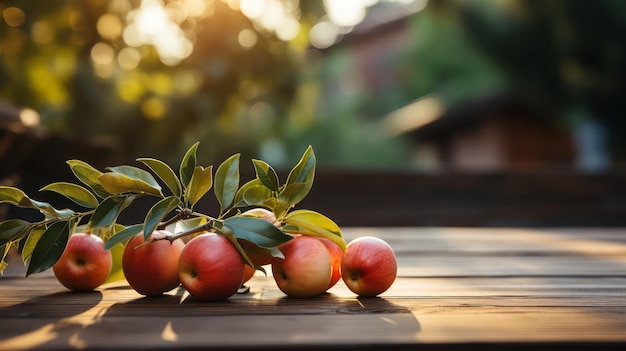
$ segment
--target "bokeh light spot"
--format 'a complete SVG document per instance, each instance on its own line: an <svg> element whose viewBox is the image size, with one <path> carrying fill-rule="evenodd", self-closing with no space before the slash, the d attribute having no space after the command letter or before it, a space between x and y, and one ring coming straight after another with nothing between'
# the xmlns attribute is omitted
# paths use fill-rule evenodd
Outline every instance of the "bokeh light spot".
<svg viewBox="0 0 626 351"><path fill-rule="evenodd" d="M123 28L122 24L118 16L111 13L107 13L100 17L97 23L97 30L101 37L107 39L112 40L118 38L122 34Z"/></svg>
<svg viewBox="0 0 626 351"><path fill-rule="evenodd" d="M251 29L244 29L239 32L238 39L238 41L240 46L245 49L249 49L255 46L257 42L258 38L258 37L255 31Z"/></svg>
<svg viewBox="0 0 626 351"><path fill-rule="evenodd" d="M11 27L18 27L22 25L25 21L25 14L23 10L17 7L7 7L2 13L5 23Z"/></svg>
<svg viewBox="0 0 626 351"><path fill-rule="evenodd" d="M141 110L144 116L148 119L153 120L157 120L161 119L166 115L167 109L164 102L161 99L154 97L147 99L141 104Z"/></svg>

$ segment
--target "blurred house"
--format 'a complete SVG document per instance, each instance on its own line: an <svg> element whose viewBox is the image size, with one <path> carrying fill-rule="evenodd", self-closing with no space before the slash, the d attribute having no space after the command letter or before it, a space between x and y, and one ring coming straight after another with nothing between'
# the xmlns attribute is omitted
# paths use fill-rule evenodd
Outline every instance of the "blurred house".
<svg viewBox="0 0 626 351"><path fill-rule="evenodd" d="M571 169L575 166L576 150L570 131L555 124L556 118L546 109L522 96L502 93L474 100L454 107L444 112L427 107L424 101L419 101L390 115L390 118L401 119L407 121L423 118L422 114L430 115L428 122L405 131L414 141L416 152L416 162L419 167L430 169L441 169L459 171L531 171L553 169Z"/></svg>

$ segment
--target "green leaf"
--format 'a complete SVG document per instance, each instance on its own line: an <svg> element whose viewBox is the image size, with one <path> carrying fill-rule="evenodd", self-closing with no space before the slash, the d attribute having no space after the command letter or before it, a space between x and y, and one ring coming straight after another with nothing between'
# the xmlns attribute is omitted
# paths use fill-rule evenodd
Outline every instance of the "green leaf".
<svg viewBox="0 0 626 351"><path fill-rule="evenodd" d="M143 231L144 233L144 239L147 240L150 235L158 226L165 216L177 207L180 203L179 199L175 196L171 196L161 200L154 205L148 212L145 218Z"/></svg>
<svg viewBox="0 0 626 351"><path fill-rule="evenodd" d="M145 193L158 196L162 196L160 185L150 173L141 169L131 166L109 167L112 172L103 173L98 179L103 188L107 191L114 194L119 194L128 192L139 193Z"/></svg>
<svg viewBox="0 0 626 351"><path fill-rule="evenodd" d="M332 241L345 250L346 244L341 231L337 224L327 217L317 212L309 210L296 210L286 215L283 219L284 223L296 226L301 229L296 233L327 238Z"/></svg>
<svg viewBox="0 0 626 351"><path fill-rule="evenodd" d="M41 225L30 232L27 237L23 248L22 249L22 262L27 263L30 258L35 247L37 243L43 234L46 230L45 226Z"/></svg>
<svg viewBox="0 0 626 351"><path fill-rule="evenodd" d="M243 197L244 200L247 205L256 206L262 206L274 209L276 204L276 200L273 196L272 191L263 185L255 185L251 186L244 192Z"/></svg>
<svg viewBox="0 0 626 351"><path fill-rule="evenodd" d="M132 237L142 232L143 230L143 224L132 225L127 227L120 231L115 234L105 242L104 249L109 250L113 248L113 247L127 239Z"/></svg>
<svg viewBox="0 0 626 351"><path fill-rule="evenodd" d="M251 217L242 217L236 216L225 219L224 221L225 225L229 227L237 238L244 239L264 248L269 248L277 246L292 239L292 237L284 233L272 224L262 219Z"/></svg>
<svg viewBox="0 0 626 351"><path fill-rule="evenodd" d="M180 198L182 191L182 187L180 182L178 178L174 172L167 164L162 161L156 159L148 158L140 158L136 160L143 163L151 169L165 184L172 193L175 196Z"/></svg>
<svg viewBox="0 0 626 351"><path fill-rule="evenodd" d="M315 156L313 150L311 146L309 146L299 161L290 172L286 184L288 185L301 183L304 184L304 188L299 191L299 197L303 198L307 195L311 188L313 184L315 172L316 162Z"/></svg>
<svg viewBox="0 0 626 351"><path fill-rule="evenodd" d="M97 198L88 190L79 185L71 183L65 182L55 182L44 187L39 191L52 191L64 196L81 206L87 208L95 208L99 205Z"/></svg>
<svg viewBox="0 0 626 351"><path fill-rule="evenodd" d="M0 223L0 247L12 241L17 240L26 235L25 231L29 230L31 223L23 220L17 219L10 219Z"/></svg>
<svg viewBox="0 0 626 351"><path fill-rule="evenodd" d="M257 265L252 262L244 248L241 245L241 244L236 237L233 231L229 226L225 225L218 232L225 237L230 241L240 254L246 263L247 264L256 269L261 271L265 274L267 274L265 270L262 266Z"/></svg>
<svg viewBox="0 0 626 351"><path fill-rule="evenodd" d="M308 193L310 189L305 183L295 183L286 185L281 191L278 197L279 202L285 203L287 206L287 208L291 208L304 199Z"/></svg>
<svg viewBox="0 0 626 351"><path fill-rule="evenodd" d="M279 181L278 176L275 171L270 165L263 161L254 159L256 160L252 160L254 165L257 177L261 183L272 191L279 191Z"/></svg>
<svg viewBox="0 0 626 351"><path fill-rule="evenodd" d="M255 186L260 186L262 185L259 179L257 178L254 179L247 182L237 190L234 201L234 206L237 207L242 207L250 205L245 201L244 196L245 192L249 189Z"/></svg>
<svg viewBox="0 0 626 351"><path fill-rule="evenodd" d="M188 187L190 181L194 173L196 166L196 155L199 142L197 142L191 146L184 156L181 162L179 171L180 175L180 179L184 188Z"/></svg>
<svg viewBox="0 0 626 351"><path fill-rule="evenodd" d="M239 186L240 179L239 164L240 154L235 154L223 162L218 168L215 174L214 187L214 191L217 199L220 205L220 214L233 203Z"/></svg>
<svg viewBox="0 0 626 351"><path fill-rule="evenodd" d="M15 206L26 208L36 208L32 203L28 197L23 191L19 189L14 187L4 186L0 186L0 203L8 203Z"/></svg>
<svg viewBox="0 0 626 351"><path fill-rule="evenodd" d="M102 173L87 163L79 160L68 160L66 163L69 165L71 170L78 179L93 190L97 196L104 199L112 195L106 191L100 184L98 180L99 176L103 174Z"/></svg>
<svg viewBox="0 0 626 351"><path fill-rule="evenodd" d="M30 199L31 203L40 210L40 212L44 215L46 219L69 219L75 212L70 209L65 209L59 210L47 203Z"/></svg>
<svg viewBox="0 0 626 351"><path fill-rule="evenodd" d="M191 179L185 191L185 198L188 203L190 203L192 207L211 189L213 182L212 170L212 166L205 168L201 166L197 166L194 171Z"/></svg>
<svg viewBox="0 0 626 351"><path fill-rule="evenodd" d="M12 245L8 244L4 244L6 245L0 245L0 253L3 253L0 257L0 274L1 276L8 265L8 264L5 260L8 253Z"/></svg>
<svg viewBox="0 0 626 351"><path fill-rule="evenodd" d="M32 253L29 265L28 266L26 276L36 273L42 272L52 267L60 258L68 242L71 230L70 229L72 224L68 221L58 221L49 226L38 241Z"/></svg>
<svg viewBox="0 0 626 351"><path fill-rule="evenodd" d="M187 231L201 226L207 223L207 217L194 217L188 219L177 221L167 226L165 230L172 233L179 233Z"/></svg>
<svg viewBox="0 0 626 351"><path fill-rule="evenodd" d="M121 197L113 196L104 200L95 210L95 211L91 217L89 226L92 228L105 227L109 226L115 222L125 203L126 197Z"/></svg>

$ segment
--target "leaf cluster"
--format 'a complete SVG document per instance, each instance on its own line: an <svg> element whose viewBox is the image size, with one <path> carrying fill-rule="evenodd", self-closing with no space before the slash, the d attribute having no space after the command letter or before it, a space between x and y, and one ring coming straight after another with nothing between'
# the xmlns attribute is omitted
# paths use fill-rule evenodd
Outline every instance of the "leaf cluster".
<svg viewBox="0 0 626 351"><path fill-rule="evenodd" d="M345 249L345 243L340 228L332 220L320 213L309 210L292 210L306 197L313 185L316 161L313 149L309 146L282 184L275 170L264 161L254 159L255 178L240 185L240 154L233 155L221 163L213 173L213 166L202 166L197 163L197 143L188 149L182 159L177 174L166 162L153 158L138 158L143 168L127 165L109 167L103 172L80 160L68 160L67 164L80 183L56 182L43 187L40 191L51 191L66 197L82 209L57 209L48 203L34 200L16 187L0 186L0 203L37 210L43 215L43 219L33 223L18 219L9 219L0 223L0 273L6 268L5 258L11 247L21 246L23 260L27 267L27 275L47 270L57 262L73 233L84 232L103 237L105 248L112 251L115 261L120 261L124 245L131 236L142 234L148 244L155 240L174 240L207 232L223 235L234 245L248 264L258 269L264 269L252 263L241 243L245 241L267 250L274 256L282 256L276 247L298 235L310 235L328 238ZM149 197L155 200L142 222L126 226L116 223L120 214L139 197ZM197 211L196 206L211 190L219 204L219 213L211 215ZM276 223L244 214L242 210L251 207L261 207L274 212ZM123 277L118 268L109 278L116 279ZM151 234L159 229L164 235L153 239Z"/></svg>

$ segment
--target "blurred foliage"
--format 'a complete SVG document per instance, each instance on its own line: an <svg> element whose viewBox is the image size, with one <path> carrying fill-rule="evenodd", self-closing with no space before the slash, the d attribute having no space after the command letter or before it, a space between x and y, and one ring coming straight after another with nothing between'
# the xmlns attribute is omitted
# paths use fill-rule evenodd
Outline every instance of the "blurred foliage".
<svg viewBox="0 0 626 351"><path fill-rule="evenodd" d="M626 2L618 0L587 1L581 0L444 0L430 1L424 10L399 21L407 21L408 34L401 46L391 51L379 51L376 59L389 73L388 83L380 90L367 86L355 62L359 53L352 50L348 40L323 51L308 48L308 30L325 15L323 0L299 1L300 34L286 42L263 30L224 0L205 1L211 12L203 17L185 19L179 26L195 40L193 53L176 65L163 65L155 48L147 44L138 48L142 61L132 69L94 63L91 52L99 42L119 53L126 45L120 37L103 38L97 27L102 16L112 12L127 26L125 14L140 6L141 1L49 0L44 2L0 0L0 12L15 5L25 13L24 22L17 26L0 25L0 98L18 106L34 107L42 116L42 123L52 132L112 145L121 163L139 156L155 155L173 164L189 145L202 140L202 156L216 161L239 151L244 158L259 157L279 167L293 163L309 143L315 147L321 166L372 168L409 167L412 149L407 141L382 134L378 120L386 114L428 94L438 94L450 106L495 90L510 89L541 97L561 111L555 118L565 117L560 123L576 124L569 109L583 110L608 125L616 155L626 150L626 141L619 134L626 121L621 116L625 76ZM246 48L239 43L242 29L256 32L255 45ZM371 12L389 5L381 3L371 8Z"/></svg>

